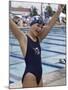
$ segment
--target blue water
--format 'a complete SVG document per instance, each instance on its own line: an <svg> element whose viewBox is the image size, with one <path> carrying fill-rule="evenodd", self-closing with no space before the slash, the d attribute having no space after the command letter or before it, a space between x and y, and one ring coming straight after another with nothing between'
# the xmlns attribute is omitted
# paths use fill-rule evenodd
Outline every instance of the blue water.
<svg viewBox="0 0 68 90"><path fill-rule="evenodd" d="M61 58L65 58L66 50L65 52L66 44L66 38L65 33L66 35L65 30L65 28L61 28L63 27L59 28L52 28L52 29L46 38L41 42L41 46L42 50L41 52L42 62L43 74L49 73L60 69L65 67L65 65L60 63L59 64L59 59ZM19 45L18 41L16 40L14 36L10 33L9 43L10 47L9 46L10 51L9 54L10 54L9 58L10 58L9 62L10 66L9 64L9 71L10 71L9 75L10 73L9 77L10 81L9 82L10 84L14 82L16 82L20 80L21 80L23 74L25 69L25 64L23 56L20 48ZM25 31L22 29L21 29L21 30Z"/></svg>

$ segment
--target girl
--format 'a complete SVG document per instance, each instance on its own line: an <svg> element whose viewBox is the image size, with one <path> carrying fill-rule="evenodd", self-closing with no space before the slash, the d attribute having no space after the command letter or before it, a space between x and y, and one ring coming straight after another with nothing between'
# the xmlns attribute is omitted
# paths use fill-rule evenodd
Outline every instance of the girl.
<svg viewBox="0 0 68 90"><path fill-rule="evenodd" d="M63 7L63 5L59 5L58 8L57 12L54 14L52 18L47 25L44 24L43 19L39 16L35 16L33 17L31 22L30 25L31 26L30 29L26 35L25 33L20 31L16 24L14 23L12 19L9 20L10 26L12 32L19 42L22 52L23 53L26 65L25 71L23 76L22 79L22 86L25 88L35 87L39 87L43 86L42 79L42 71L41 56L41 50L40 43L42 40L43 39L47 36L52 27L53 27L61 12Z"/></svg>

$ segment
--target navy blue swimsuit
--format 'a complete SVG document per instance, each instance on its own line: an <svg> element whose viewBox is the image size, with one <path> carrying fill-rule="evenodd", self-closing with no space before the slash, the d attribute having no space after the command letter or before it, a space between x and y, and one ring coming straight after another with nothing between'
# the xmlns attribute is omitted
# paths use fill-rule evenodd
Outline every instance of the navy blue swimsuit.
<svg viewBox="0 0 68 90"><path fill-rule="evenodd" d="M29 72L33 74L34 75L35 75L37 83L38 85L40 81L42 76L42 70L41 57L41 50L39 41L38 38L36 42L33 42L28 35L27 38L27 42L28 40L27 45L27 52L25 58L26 67L22 80L23 83L24 76Z"/></svg>

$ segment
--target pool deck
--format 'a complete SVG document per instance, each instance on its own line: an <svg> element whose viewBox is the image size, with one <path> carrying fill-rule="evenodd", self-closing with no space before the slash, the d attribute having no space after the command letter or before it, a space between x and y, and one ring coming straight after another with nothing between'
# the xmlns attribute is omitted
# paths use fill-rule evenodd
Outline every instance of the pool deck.
<svg viewBox="0 0 68 90"><path fill-rule="evenodd" d="M49 73L48 73L45 75L43 75L43 87L48 87L61 86L65 86L66 84L66 72L64 71L66 71L64 67L63 69L57 70L53 72ZM11 84L10 85L11 90L12 88L16 89L14 88L22 88L21 81L19 81L19 82Z"/></svg>
<svg viewBox="0 0 68 90"><path fill-rule="evenodd" d="M44 80L46 81L43 81L43 85L44 87L47 86L47 87L52 86L50 87L55 86L62 86L66 85L66 75L65 68L63 69L57 70L53 72L47 74L44 76L43 74L43 80Z"/></svg>

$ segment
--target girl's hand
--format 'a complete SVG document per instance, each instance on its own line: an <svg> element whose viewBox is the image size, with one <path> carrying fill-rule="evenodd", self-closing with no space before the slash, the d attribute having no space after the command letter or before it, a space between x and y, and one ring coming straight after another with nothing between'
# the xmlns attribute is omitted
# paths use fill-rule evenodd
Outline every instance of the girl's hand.
<svg viewBox="0 0 68 90"><path fill-rule="evenodd" d="M65 5L61 4L58 5L58 10L56 11L62 12L63 9Z"/></svg>

